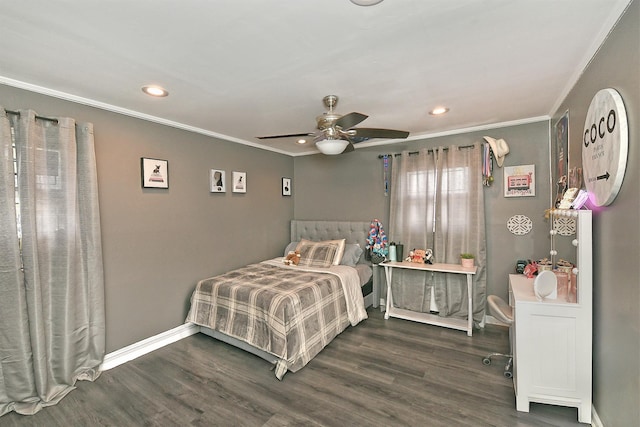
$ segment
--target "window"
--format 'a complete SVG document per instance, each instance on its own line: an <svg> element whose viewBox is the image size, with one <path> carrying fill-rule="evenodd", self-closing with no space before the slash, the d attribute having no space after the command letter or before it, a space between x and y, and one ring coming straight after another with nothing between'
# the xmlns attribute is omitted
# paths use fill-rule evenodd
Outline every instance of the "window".
<svg viewBox="0 0 640 427"><path fill-rule="evenodd" d="M409 202L405 204L409 221L414 233L425 227L425 218L433 218L432 224L426 224L431 233L435 233L437 211L441 210L441 221L446 221L448 217L447 207L438 205L438 199L436 195L436 188L440 187L447 192L448 208L467 209L467 199L470 186L470 175L469 168L464 166L443 169L442 174L437 177L434 170L422 171L410 171L406 173L406 196L405 200ZM440 186L436 180L441 179Z"/></svg>

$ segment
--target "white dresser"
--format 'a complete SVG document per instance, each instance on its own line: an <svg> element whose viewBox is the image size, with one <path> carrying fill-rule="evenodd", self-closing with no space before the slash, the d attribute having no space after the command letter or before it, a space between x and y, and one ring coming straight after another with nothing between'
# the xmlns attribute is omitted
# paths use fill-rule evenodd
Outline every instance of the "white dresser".
<svg viewBox="0 0 640 427"><path fill-rule="evenodd" d="M539 301L533 293L533 280L525 276L513 274L509 276L510 304L514 309L514 321L512 332L513 376L517 410L528 412L530 402L578 407L578 420L583 423L591 423L592 385L592 268L591 211L571 211L567 213L557 212L564 215L577 214L577 238L573 241L577 251L577 297L569 303L564 296L554 299L546 299Z"/></svg>

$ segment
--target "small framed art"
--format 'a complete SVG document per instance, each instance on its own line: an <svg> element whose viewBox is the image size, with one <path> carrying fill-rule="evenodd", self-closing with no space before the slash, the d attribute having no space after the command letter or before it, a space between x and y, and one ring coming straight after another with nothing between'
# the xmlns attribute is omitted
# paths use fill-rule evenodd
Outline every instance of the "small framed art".
<svg viewBox="0 0 640 427"><path fill-rule="evenodd" d="M168 160L163 160L143 157L141 160L141 168L142 188L157 188L168 189L169 187Z"/></svg>
<svg viewBox="0 0 640 427"><path fill-rule="evenodd" d="M504 197L512 197L535 196L535 165L506 166L504 168Z"/></svg>
<svg viewBox="0 0 640 427"><path fill-rule="evenodd" d="M226 175L224 170L211 169L210 174L210 192L215 193L224 193L226 190Z"/></svg>
<svg viewBox="0 0 640 427"><path fill-rule="evenodd" d="M282 177L282 195L285 196L291 196L291 178Z"/></svg>
<svg viewBox="0 0 640 427"><path fill-rule="evenodd" d="M247 187L246 176L246 172L241 172L233 171L232 173L233 193L246 193Z"/></svg>

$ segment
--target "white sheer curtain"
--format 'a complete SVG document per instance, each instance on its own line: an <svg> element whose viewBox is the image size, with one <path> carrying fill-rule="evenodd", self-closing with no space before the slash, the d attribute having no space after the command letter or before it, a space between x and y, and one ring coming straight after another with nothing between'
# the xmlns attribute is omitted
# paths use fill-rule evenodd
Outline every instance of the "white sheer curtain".
<svg viewBox="0 0 640 427"><path fill-rule="evenodd" d="M473 319L479 323L483 321L486 296L486 253L481 143L477 143L470 147L462 148L455 146L421 150L417 153L403 152L392 160L392 177L390 197L390 216L389 239L404 243L405 253L414 248L433 248L434 262L459 264L460 253L469 252L475 254L478 271L474 277L473 290ZM428 312L433 308L430 303L432 291L439 315L467 318L467 303L466 278L462 275L397 270L394 274L393 292L394 300L398 307L416 311Z"/></svg>
<svg viewBox="0 0 640 427"><path fill-rule="evenodd" d="M92 124L77 124L70 118L39 119L31 109L9 114L0 106L0 146L3 154L0 169L0 253L0 283L2 291L0 299L0 416L12 410L25 415L36 413L43 407L55 404L74 388L75 380L93 380L99 376L98 369L105 352L104 284L93 131ZM17 173L15 175L11 132L14 129ZM16 203L16 183L20 202Z"/></svg>

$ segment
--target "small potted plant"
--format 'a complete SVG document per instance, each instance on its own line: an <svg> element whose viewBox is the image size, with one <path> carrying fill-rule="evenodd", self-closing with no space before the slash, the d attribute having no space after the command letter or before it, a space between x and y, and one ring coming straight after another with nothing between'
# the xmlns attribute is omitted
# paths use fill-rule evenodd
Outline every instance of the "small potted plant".
<svg viewBox="0 0 640 427"><path fill-rule="evenodd" d="M466 268L470 268L474 267L474 255L470 253L461 253L460 255L462 267Z"/></svg>

